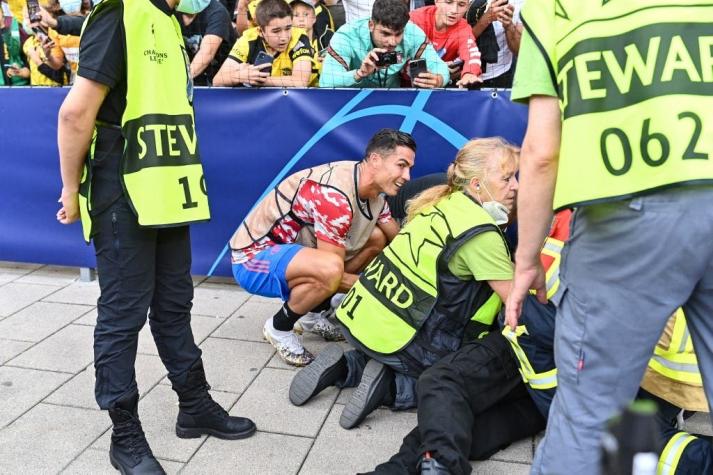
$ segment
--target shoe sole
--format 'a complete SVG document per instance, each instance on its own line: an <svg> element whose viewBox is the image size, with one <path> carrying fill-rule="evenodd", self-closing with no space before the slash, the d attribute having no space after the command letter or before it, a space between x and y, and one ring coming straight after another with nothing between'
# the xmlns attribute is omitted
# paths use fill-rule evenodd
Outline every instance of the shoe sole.
<svg viewBox="0 0 713 475"><path fill-rule="evenodd" d="M309 401L315 394L316 389L322 376L328 373L344 356L344 350L338 345L329 345L323 351L319 353L314 361L308 366L298 372L292 380L289 390L289 398L293 405L300 406Z"/></svg>
<svg viewBox="0 0 713 475"><path fill-rule="evenodd" d="M387 369L386 366L374 360L370 360L365 367L360 384L356 389L342 412L339 422L341 427L348 430L354 428L359 424L370 414L365 412L367 402L372 396L374 391L386 374Z"/></svg>
<svg viewBox="0 0 713 475"><path fill-rule="evenodd" d="M247 438L253 435L256 431L256 426L254 425L249 429L245 431L236 433L227 433L208 428L183 428L176 424L176 436L183 439L189 439L198 438L204 435L210 435L217 438L225 440L235 440Z"/></svg>

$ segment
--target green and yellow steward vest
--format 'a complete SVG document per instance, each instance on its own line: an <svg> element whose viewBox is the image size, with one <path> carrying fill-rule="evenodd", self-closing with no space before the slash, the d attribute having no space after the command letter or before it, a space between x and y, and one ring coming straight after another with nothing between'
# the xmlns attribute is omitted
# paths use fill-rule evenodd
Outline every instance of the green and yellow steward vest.
<svg viewBox="0 0 713 475"><path fill-rule="evenodd" d="M501 306L501 301L486 282L460 280L448 270L448 262L460 247L478 234L485 232L496 232L502 235L490 216L471 198L462 192L456 192L421 212L406 225L386 248L365 269L357 282L349 291L336 312L336 316L354 338L374 352L392 355L407 346L428 319L448 320L447 324L454 334L463 330L471 317L487 326L492 324Z"/></svg>
<svg viewBox="0 0 713 475"><path fill-rule="evenodd" d="M624 198L649 191L680 184L713 182L713 117L713 4L709 2L657 0L530 0L522 8L521 16L524 26L542 52L547 62L552 82L558 92L562 118L562 130L554 208L559 209Z"/></svg>
<svg viewBox="0 0 713 475"><path fill-rule="evenodd" d="M126 105L120 125L125 144L121 164L122 182L127 199L137 216L139 225L150 227L176 226L210 219L206 186L199 154L192 101L193 84L179 24L175 17L160 10L148 0L122 0L127 82ZM93 151L92 144L80 191L80 201L85 240L89 240L91 229L91 170ZM104 6L104 1L96 6L85 24L90 24Z"/></svg>

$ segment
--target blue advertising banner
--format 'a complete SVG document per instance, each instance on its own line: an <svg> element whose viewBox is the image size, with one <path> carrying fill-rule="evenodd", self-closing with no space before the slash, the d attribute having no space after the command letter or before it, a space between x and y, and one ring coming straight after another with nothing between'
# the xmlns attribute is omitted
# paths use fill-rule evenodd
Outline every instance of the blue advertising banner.
<svg viewBox="0 0 713 475"><path fill-rule="evenodd" d="M196 90L195 105L200 151L204 166L212 217L209 223L192 226L193 273L200 275L231 275L226 243L243 218L260 197L291 173L307 167L331 161L361 159L368 139L380 128L393 127L412 133L418 146L412 177L445 170L459 148L470 138L499 135L516 144L521 143L526 125L526 108L510 102L508 94L472 91L269 89L216 89ZM56 139L57 112L68 90L59 88L0 88L0 161L4 169L0 176L0 260L94 267L93 248L84 244L79 224L64 227L55 220L61 186Z"/></svg>

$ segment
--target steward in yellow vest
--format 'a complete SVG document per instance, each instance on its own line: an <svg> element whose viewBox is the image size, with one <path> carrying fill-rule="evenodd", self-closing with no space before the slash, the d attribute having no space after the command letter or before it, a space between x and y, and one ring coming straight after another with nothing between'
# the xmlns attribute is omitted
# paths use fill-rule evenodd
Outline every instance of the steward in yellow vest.
<svg viewBox="0 0 713 475"><path fill-rule="evenodd" d="M256 430L252 420L230 415L210 397L200 350L195 343L190 325L193 290L189 223L209 219L209 211L194 122L192 99L192 84L180 29L173 13L179 0L104 0L93 8L82 29L76 80L59 111L58 140L63 188L57 220L66 225L82 218L85 240L93 240L100 288L94 337L95 396L100 409L107 410L113 425L109 458L113 467L125 474L164 474L162 467L153 455L139 421L135 364L139 332L149 318L153 338L180 404L175 429L178 438L195 438L209 433L219 438L236 439L251 436ZM195 14L208 4L202 0L181 0L180 11Z"/></svg>
<svg viewBox="0 0 713 475"><path fill-rule="evenodd" d="M323 351L311 365L296 376L290 388L290 400L297 405L303 404L331 383L343 387L359 385L340 417L340 425L348 429L355 426L382 402L398 410L416 406L415 381L422 372L444 356L458 350L465 336L485 334L490 330L509 286L512 269L508 248L499 226L506 224L517 190L516 178L518 149L499 138L470 140L459 152L448 172L448 183L428 189L415 197L409 205L409 220L392 242L368 265L336 311L337 318L343 326L346 339L358 350L344 354L340 347L335 346Z"/></svg>

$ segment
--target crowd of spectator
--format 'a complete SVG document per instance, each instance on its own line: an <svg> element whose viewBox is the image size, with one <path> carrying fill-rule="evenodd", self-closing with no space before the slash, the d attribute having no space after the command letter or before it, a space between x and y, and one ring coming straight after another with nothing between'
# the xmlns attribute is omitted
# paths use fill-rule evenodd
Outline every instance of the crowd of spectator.
<svg viewBox="0 0 713 475"><path fill-rule="evenodd" d="M205 9L194 15L175 12L190 62L190 70L195 86L270 87L355 87L390 88L407 87L430 88L455 87L465 88L510 87L522 29L518 14L523 0L212 0ZM97 0L0 0L0 86L60 86L72 84L77 70L81 27Z"/></svg>

